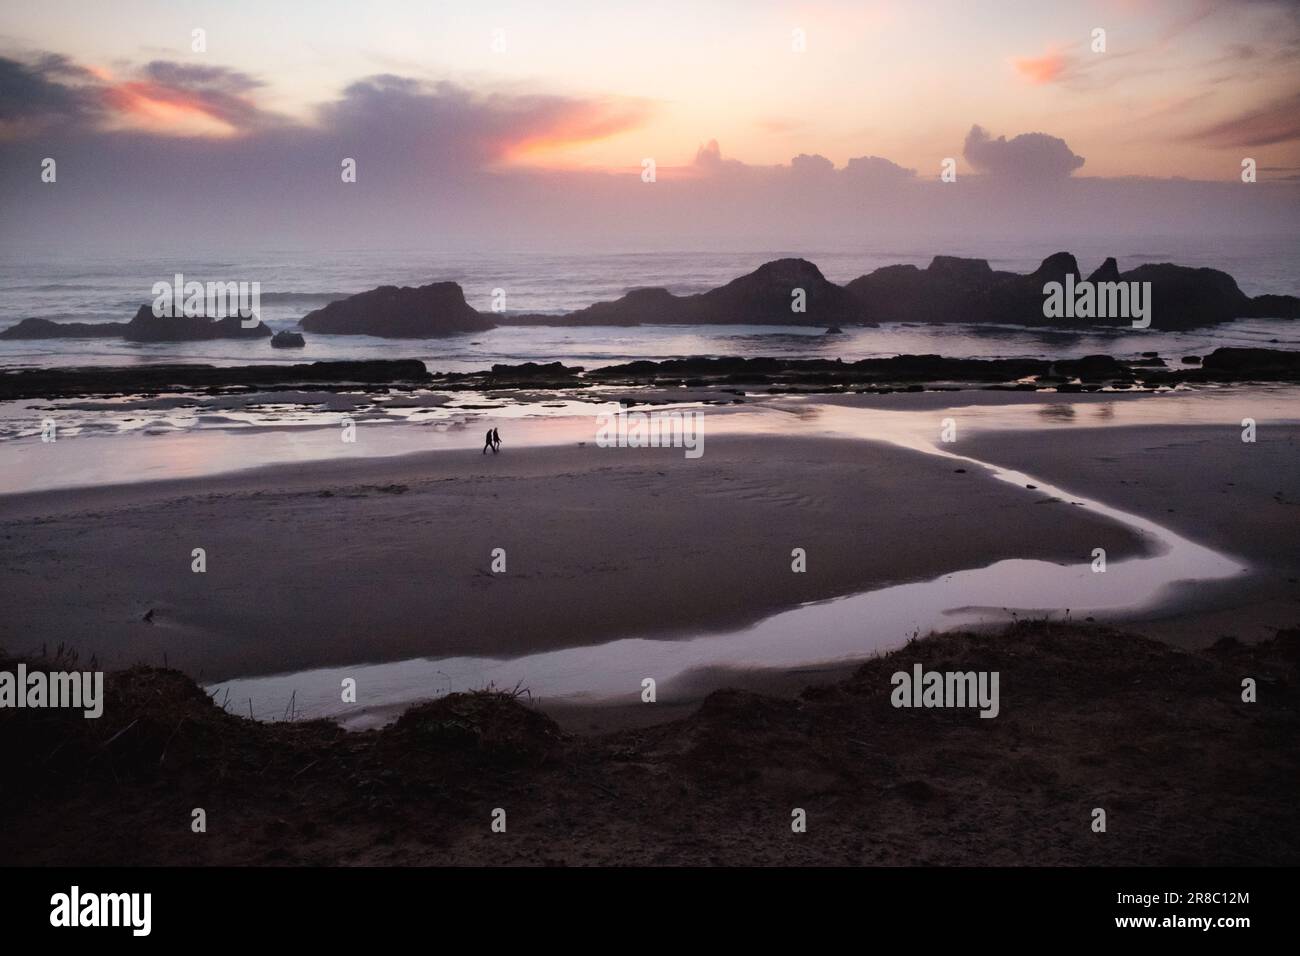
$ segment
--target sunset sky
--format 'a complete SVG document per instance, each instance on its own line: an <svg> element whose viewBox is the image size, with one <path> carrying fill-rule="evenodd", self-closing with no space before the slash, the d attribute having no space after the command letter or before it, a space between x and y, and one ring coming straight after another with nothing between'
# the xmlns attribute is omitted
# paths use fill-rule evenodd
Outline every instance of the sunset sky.
<svg viewBox="0 0 1300 956"><path fill-rule="evenodd" d="M0 10L0 197L21 204L31 184L13 169L38 155L101 157L95 176L103 193L117 192L140 152L177 167L228 151L270 169L273 156L291 157L299 180L310 152L359 158L364 177L417 170L447 181L473 176L620 174L635 181L644 157L654 158L665 181L786 168L813 176L871 156L853 170L933 180L944 157L956 157L961 174L1015 179L1147 177L1237 183L1243 156L1257 160L1260 182L1300 180L1300 5L1272 0L1101 0L1097 2L741 2L378 2L184 2L44 0ZM1091 49L1095 28L1105 29L1105 53ZM206 50L192 50L194 29L205 30ZM795 30L807 39L804 51L795 50Z"/></svg>

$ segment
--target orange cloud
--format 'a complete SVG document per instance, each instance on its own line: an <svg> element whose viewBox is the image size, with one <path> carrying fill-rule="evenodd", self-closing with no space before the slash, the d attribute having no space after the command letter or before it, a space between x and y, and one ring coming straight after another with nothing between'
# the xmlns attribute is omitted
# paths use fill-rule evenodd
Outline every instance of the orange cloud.
<svg viewBox="0 0 1300 956"><path fill-rule="evenodd" d="M1070 64L1069 59L1062 53L1052 51L1040 57L1025 57L1012 59L1012 64L1018 73L1032 84L1039 85L1054 82L1064 74Z"/></svg>
<svg viewBox="0 0 1300 956"><path fill-rule="evenodd" d="M507 163L534 163L546 155L552 156L638 128L644 123L649 111L648 106L640 103L618 104L576 101L558 114L553 116L540 128L533 129L501 146L501 157Z"/></svg>
<svg viewBox="0 0 1300 956"><path fill-rule="evenodd" d="M124 80L102 65L82 65L58 54L45 54L29 62L0 57L0 82L20 88L20 109L0 104L10 115L2 117L14 130L35 132L60 126L111 132L138 131L155 135L189 137L231 137L272 123L277 119L259 109L251 95L262 84L255 78L223 67L156 61L132 69Z"/></svg>
<svg viewBox="0 0 1300 956"><path fill-rule="evenodd" d="M152 82L134 81L107 85L103 92L104 101L117 116L119 125L165 135L190 136L231 136L237 132L237 128L219 116L204 102L187 91L169 88Z"/></svg>

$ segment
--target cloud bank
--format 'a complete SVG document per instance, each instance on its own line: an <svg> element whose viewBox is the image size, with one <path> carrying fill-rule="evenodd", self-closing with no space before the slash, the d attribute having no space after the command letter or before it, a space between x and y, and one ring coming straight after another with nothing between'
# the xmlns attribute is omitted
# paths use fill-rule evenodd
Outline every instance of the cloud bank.
<svg viewBox="0 0 1300 956"><path fill-rule="evenodd" d="M617 135L633 138L656 109L651 101L486 88L386 74L358 78L302 121L281 116L260 106L260 78L226 68L155 61L111 75L48 53L25 58L0 57L0 206L6 213L3 245L102 243L141 251L226 244L448 246L696 244L725 236L778 246L793 238L833 241L873 238L883 233L993 235L1181 232L1189 228L1241 234L1294 231L1300 205L1292 182L1259 183L1247 191L1230 169L1219 184L1145 179L1107 180L1076 175L1085 163L1062 138L1039 132L994 136L972 125L959 152L966 160L955 183L940 182L940 156L930 169L908 168L879 155L859 155L842 166L811 150L784 164L752 165L726 156L715 140L678 165L661 156L656 182L643 182L639 153L621 170L552 169L532 160L558 148ZM1272 134L1287 123L1282 109L1202 133L1217 140ZM40 173L45 157L57 160L57 182L43 183ZM356 182L340 177L343 160L356 160Z"/></svg>
<svg viewBox="0 0 1300 956"><path fill-rule="evenodd" d="M1004 135L994 139L978 124L970 129L965 141L963 155L976 169L998 178L1036 183L1063 179L1084 165L1084 158L1073 153L1067 144L1060 138L1037 132L1018 135L1009 140Z"/></svg>

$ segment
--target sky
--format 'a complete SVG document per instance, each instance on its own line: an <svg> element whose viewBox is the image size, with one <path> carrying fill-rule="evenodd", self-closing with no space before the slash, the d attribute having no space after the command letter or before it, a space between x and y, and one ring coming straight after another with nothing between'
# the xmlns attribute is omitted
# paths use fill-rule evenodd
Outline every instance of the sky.
<svg viewBox="0 0 1300 956"><path fill-rule="evenodd" d="M44 0L0 6L0 243L89 242L127 233L144 245L150 233L191 223L280 242L561 240L605 232L622 243L681 235L856 234L864 229L1028 231L1072 222L1083 232L1211 228L1229 233L1285 232L1300 224L1300 4L1276 0L1100 0L1096 2L783 2L720 0L633 2L441 2ZM357 182L341 182L341 162L356 160ZM1258 182L1242 183L1242 161L1253 158ZM56 160L56 182L40 178L46 158ZM939 180L948 159L957 181Z"/></svg>

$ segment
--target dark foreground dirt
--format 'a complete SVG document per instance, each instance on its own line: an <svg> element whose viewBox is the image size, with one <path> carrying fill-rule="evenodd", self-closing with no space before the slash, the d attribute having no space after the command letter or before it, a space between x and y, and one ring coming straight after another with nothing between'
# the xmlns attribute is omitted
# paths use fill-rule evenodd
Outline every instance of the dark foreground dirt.
<svg viewBox="0 0 1300 956"><path fill-rule="evenodd" d="M65 711L0 710L0 864L1066 864L1295 864L1300 861L1300 816L1293 801L1300 774L1300 628L1248 647L1229 638L1196 653L1104 628L1026 622L997 634L950 634L926 638L862 666L850 677L785 700L736 691L716 691L689 718L593 738L568 735L524 698L496 693L457 694L414 708L386 729L349 735L328 722L261 724L225 712L180 672L143 667L108 675L105 716L91 721ZM894 709L890 676L919 662L933 670L998 670L1001 714L982 720L975 710ZM1258 681L1258 703L1241 702L1242 678ZM807 833L791 832L792 809L807 811ZM207 833L191 832L192 809L206 810ZM506 810L507 832L491 831L493 809ZM1092 832L1092 810L1106 810L1107 832ZM30 665L58 669L77 665L49 659Z"/></svg>

